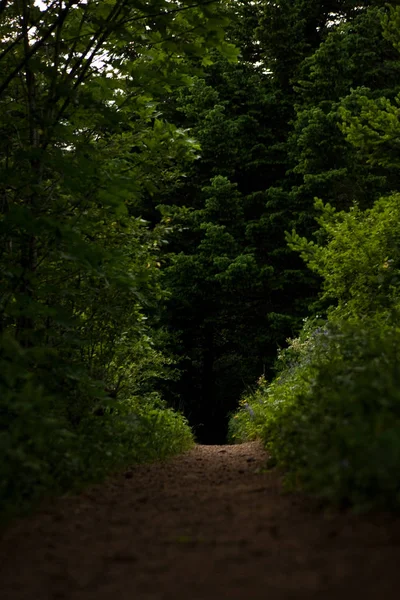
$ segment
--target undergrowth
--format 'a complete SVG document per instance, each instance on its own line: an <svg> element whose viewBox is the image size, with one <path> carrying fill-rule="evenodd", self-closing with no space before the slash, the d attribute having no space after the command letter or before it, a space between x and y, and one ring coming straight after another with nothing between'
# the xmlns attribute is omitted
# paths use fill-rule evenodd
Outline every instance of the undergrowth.
<svg viewBox="0 0 400 600"><path fill-rule="evenodd" d="M78 489L86 483L99 481L114 469L136 463L160 460L189 449L194 443L192 433L184 417L167 407L155 393L112 402L111 406L96 412L89 411L74 422L68 416L67 403L58 396L52 396L38 381L36 374L26 368L28 351L23 351L16 345L2 348L0 380L0 521L5 521L14 516L29 510L45 496ZM18 351L21 355L21 361L18 365Z"/></svg>
<svg viewBox="0 0 400 600"><path fill-rule="evenodd" d="M257 438L262 439L271 456L270 462L282 468L286 475L286 484L289 489L299 488L340 505L351 505L361 510L377 507L400 508L400 329L370 320L366 320L355 324L325 325L316 327L314 322L307 323L300 337L291 341L289 347L280 356L280 372L270 384L262 377L255 392L244 398L238 411L230 420L229 435L231 442L241 442Z"/></svg>

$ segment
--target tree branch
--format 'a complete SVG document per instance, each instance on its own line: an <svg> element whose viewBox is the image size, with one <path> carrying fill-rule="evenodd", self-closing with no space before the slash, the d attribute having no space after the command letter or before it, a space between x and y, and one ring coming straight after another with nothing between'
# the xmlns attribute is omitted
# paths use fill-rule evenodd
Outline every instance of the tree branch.
<svg viewBox="0 0 400 600"><path fill-rule="evenodd" d="M64 22L72 6L80 1L78 0L69 0L66 6L55 21L49 28L42 38L35 43L30 49L29 53L24 57L12 71L0 86L0 96L3 94L13 80L21 71L38 50L43 47L48 38L50 37L54 30ZM23 35L22 33L21 39L23 39Z"/></svg>

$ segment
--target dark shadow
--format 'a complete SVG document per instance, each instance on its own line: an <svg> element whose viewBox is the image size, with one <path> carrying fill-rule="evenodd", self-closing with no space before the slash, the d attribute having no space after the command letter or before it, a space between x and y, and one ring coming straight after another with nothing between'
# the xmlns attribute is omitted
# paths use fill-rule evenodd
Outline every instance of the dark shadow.
<svg viewBox="0 0 400 600"><path fill-rule="evenodd" d="M208 421L207 419L199 420L196 422L189 422L194 431L196 442L203 445L223 445L227 444L228 422L228 418L225 416Z"/></svg>

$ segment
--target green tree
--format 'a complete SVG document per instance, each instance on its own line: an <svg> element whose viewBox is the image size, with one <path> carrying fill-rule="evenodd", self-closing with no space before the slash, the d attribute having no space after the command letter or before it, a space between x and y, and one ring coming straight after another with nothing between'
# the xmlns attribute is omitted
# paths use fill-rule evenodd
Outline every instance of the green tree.
<svg viewBox="0 0 400 600"><path fill-rule="evenodd" d="M381 19L388 9L373 7L357 16L353 21L332 32L314 55L303 63L297 90L296 118L291 139L291 154L295 164L293 171L303 179L292 192L298 199L320 197L340 208L347 208L355 201L365 207L370 206L380 194L389 192L396 184L398 175L392 169L366 163L364 156L353 146L349 145L340 130L342 104L352 89L361 86L369 87L372 98L387 94L392 97L397 93L399 72L398 54L383 34Z"/></svg>
<svg viewBox="0 0 400 600"><path fill-rule="evenodd" d="M222 3L166 0L47 1L21 1L0 4L0 273L0 359L2 476L1 492L13 486L12 469L21 473L21 486L30 490L76 476L83 470L104 454L104 466L123 459L123 447L119 445L117 431L129 446L131 433L120 414L139 409L133 397L150 391L153 378L166 375L170 361L160 354L162 334L156 329L157 306L163 294L160 283L159 257L165 226L150 229L140 216L141 197L156 193L167 172L174 178L176 157L194 154L186 134L162 119L158 106L171 89L188 81L186 54L202 62L215 47L234 57L232 46L224 41ZM116 420L96 424L92 414L105 414L113 410ZM104 440L93 439L102 432Z"/></svg>
<svg viewBox="0 0 400 600"><path fill-rule="evenodd" d="M194 423L204 423L205 433L198 432L203 440L223 440L229 411L234 408L241 390L254 383L261 369L271 370L277 347L298 328L307 309L308 298L314 294L315 279L307 273L298 257L288 251L279 219L284 206L272 211L267 190L283 181L287 167L285 140L289 126L277 96L274 80L262 61L257 29L260 5L256 4L250 14L248 3L240 3L232 9L232 24L227 33L230 40L240 43L241 59L234 65L215 53L213 64L207 66L203 77L195 77L191 86L180 91L167 108L172 119L182 128L188 128L200 146L199 159L184 166L185 177L178 178L162 197L163 211L169 214L175 227L170 246L166 249L169 266L165 275L171 296L166 313L166 324L171 332L182 331L177 347L188 358L181 364L184 377L174 390ZM286 214L285 227L299 220Z"/></svg>

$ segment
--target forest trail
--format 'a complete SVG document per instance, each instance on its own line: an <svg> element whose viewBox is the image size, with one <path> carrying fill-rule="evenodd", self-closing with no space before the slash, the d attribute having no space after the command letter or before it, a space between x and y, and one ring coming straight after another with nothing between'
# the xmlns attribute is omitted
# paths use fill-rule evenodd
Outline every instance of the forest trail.
<svg viewBox="0 0 400 600"><path fill-rule="evenodd" d="M283 494L279 478L275 472L262 472L266 456L257 442L235 446L198 446L191 451L164 464L137 466L76 496L61 498L35 515L16 522L4 533L0 542L0 596L5 600L264 600L369 598L387 600L400 598L400 518L387 515L359 516L326 510L298 495Z"/></svg>

